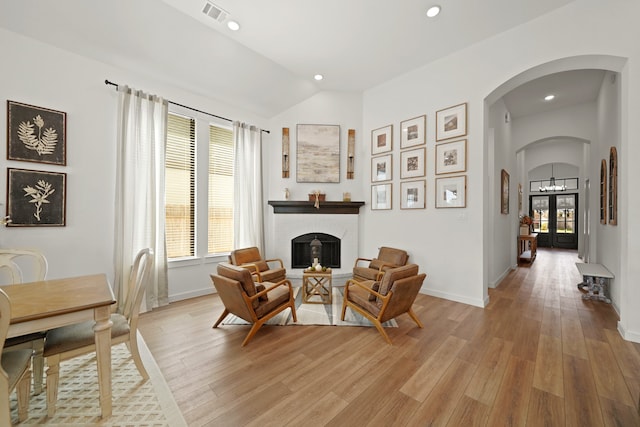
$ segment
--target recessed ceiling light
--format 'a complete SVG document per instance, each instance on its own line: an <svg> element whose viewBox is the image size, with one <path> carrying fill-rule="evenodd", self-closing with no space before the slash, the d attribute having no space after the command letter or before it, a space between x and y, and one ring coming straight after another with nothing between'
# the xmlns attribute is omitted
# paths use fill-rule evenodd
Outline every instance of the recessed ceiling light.
<svg viewBox="0 0 640 427"><path fill-rule="evenodd" d="M550 94L544 97L545 102L546 101L550 101L554 99L556 95Z"/></svg>
<svg viewBox="0 0 640 427"><path fill-rule="evenodd" d="M440 13L441 9L441 7L437 5L434 5L429 8L426 13L428 17L432 18L436 16Z"/></svg>
<svg viewBox="0 0 640 427"><path fill-rule="evenodd" d="M321 74L317 74L313 76L316 81L320 81L323 80L324 76Z"/></svg>
<svg viewBox="0 0 640 427"><path fill-rule="evenodd" d="M239 23L233 20L229 20L227 24L228 28L232 30L233 31L237 31L241 28L240 27Z"/></svg>

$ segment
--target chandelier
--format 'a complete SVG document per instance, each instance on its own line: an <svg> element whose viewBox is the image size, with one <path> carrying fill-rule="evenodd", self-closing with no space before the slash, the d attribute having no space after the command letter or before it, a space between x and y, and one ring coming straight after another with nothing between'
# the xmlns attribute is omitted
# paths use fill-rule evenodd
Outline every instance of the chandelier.
<svg viewBox="0 0 640 427"><path fill-rule="evenodd" d="M540 192L548 192L565 191L566 189L566 185L556 185L556 182L553 171L553 162L551 165L551 176L549 180L549 185L545 186L540 186L539 189Z"/></svg>

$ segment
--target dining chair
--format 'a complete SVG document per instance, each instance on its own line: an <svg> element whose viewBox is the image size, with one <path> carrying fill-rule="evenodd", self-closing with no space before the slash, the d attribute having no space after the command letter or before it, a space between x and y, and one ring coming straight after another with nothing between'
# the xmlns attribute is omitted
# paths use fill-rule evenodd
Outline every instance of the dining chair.
<svg viewBox="0 0 640 427"><path fill-rule="evenodd" d="M16 350L4 350L0 356L0 425L5 426L11 426L10 394L15 388L17 392L18 412L18 418L20 422L25 421L28 415L28 409L30 393L31 373L30 366L32 350L28 349L20 349ZM11 308L10 301L6 293L0 289L0 346L4 345L5 340L9 327L11 315Z"/></svg>
<svg viewBox="0 0 640 427"><path fill-rule="evenodd" d="M1 276L8 279L7 283L12 284L35 281L40 281L45 280L48 269L48 264L44 255L40 251L29 249L14 249L0 248L0 271L5 275ZM41 393L43 385L43 376L44 360L43 355L45 331L10 338L5 341L4 349L31 349L33 352L33 386L35 395Z"/></svg>
<svg viewBox="0 0 640 427"><path fill-rule="evenodd" d="M149 376L142 362L137 342L138 320L141 303L150 278L153 262L153 250L148 248L140 251L137 255L133 264L126 287L127 293L122 311L111 314L112 327L111 332L111 346L125 343L130 351L133 360L143 380L147 380ZM95 351L94 330L94 321L86 321L49 330L46 334L44 350L44 355L47 361L47 400L48 416L54 416L56 408L60 362Z"/></svg>

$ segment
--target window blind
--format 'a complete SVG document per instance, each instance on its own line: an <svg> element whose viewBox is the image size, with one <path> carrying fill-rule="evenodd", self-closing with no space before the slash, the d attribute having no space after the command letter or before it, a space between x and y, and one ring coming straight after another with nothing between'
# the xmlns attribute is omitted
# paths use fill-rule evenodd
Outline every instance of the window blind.
<svg viewBox="0 0 640 427"><path fill-rule="evenodd" d="M195 119L171 113L168 115L165 169L166 176L165 184L166 241L168 258L195 256L195 238Z"/></svg>
<svg viewBox="0 0 640 427"><path fill-rule="evenodd" d="M232 130L210 124L209 131L209 156L208 169L209 173L208 192L208 253L213 254L223 253L232 251L233 241L233 189L234 185L233 168L234 163L233 134Z"/></svg>

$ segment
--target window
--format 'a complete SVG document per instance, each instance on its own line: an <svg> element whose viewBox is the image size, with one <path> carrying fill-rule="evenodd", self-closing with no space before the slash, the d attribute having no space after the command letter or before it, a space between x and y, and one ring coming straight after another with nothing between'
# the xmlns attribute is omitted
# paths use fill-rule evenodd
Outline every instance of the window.
<svg viewBox="0 0 640 427"><path fill-rule="evenodd" d="M208 253L225 253L232 251L233 239L233 190L234 186L233 167L233 139L231 130L216 126L209 125L209 165L208 172L209 176L208 195Z"/></svg>
<svg viewBox="0 0 640 427"><path fill-rule="evenodd" d="M168 114L167 139L165 166L165 209L167 256L169 258L195 256L195 119L174 114Z"/></svg>
<svg viewBox="0 0 640 427"><path fill-rule="evenodd" d="M233 242L233 169L234 159L232 129L221 125L208 123L207 119L176 114L171 112L168 118L166 157L166 181L165 186L167 254L169 259L200 256L208 254L223 254L231 251Z"/></svg>

